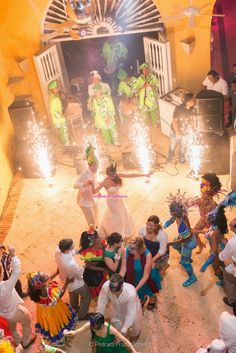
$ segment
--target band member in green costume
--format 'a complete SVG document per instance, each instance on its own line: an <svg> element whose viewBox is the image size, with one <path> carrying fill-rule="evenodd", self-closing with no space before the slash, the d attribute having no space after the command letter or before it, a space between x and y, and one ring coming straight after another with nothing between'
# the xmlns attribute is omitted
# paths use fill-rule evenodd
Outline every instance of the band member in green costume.
<svg viewBox="0 0 236 353"><path fill-rule="evenodd" d="M60 138L61 142L65 145L69 145L68 131L67 130L66 118L64 117L62 103L60 96L60 94L57 80L53 80L53 81L49 83L48 87L49 93L49 107L54 127L58 129L59 131Z"/></svg>
<svg viewBox="0 0 236 353"><path fill-rule="evenodd" d="M124 69L120 69L117 75L117 77L120 81L118 88L118 95L121 97L120 100L118 108L120 118L122 123L126 121L128 119L132 119L135 110L137 106L137 99L134 95L134 90L136 78L134 77L129 77Z"/></svg>
<svg viewBox="0 0 236 353"><path fill-rule="evenodd" d="M95 127L101 130L102 136L105 144L110 145L119 145L118 135L117 130L115 119L115 110L114 105L112 100L110 88L108 84L101 81L101 77L97 71L92 71L90 74L90 82L88 89L89 96L88 107L92 112L94 119L95 123Z"/></svg>
<svg viewBox="0 0 236 353"><path fill-rule="evenodd" d="M149 66L147 63L143 63L140 67L142 73L137 79L135 84L136 88L136 92L139 98L139 105L141 113L145 118L146 124L148 124L149 117L151 118L151 122L153 126L157 126L158 116L158 92L159 82L156 76L150 72Z"/></svg>

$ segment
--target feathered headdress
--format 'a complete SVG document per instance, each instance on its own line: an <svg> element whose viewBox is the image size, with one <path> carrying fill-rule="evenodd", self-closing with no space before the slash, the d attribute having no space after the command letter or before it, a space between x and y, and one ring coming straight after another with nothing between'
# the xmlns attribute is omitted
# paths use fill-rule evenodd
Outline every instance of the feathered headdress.
<svg viewBox="0 0 236 353"><path fill-rule="evenodd" d="M200 187L201 192L210 195L208 196L213 196L217 195L221 191L221 187L222 185L218 177L215 173L207 173L202 176Z"/></svg>
<svg viewBox="0 0 236 353"><path fill-rule="evenodd" d="M94 163L98 164L98 160L95 154L94 148L90 143L89 146L86 148L85 153L85 158L87 161L89 165Z"/></svg>
<svg viewBox="0 0 236 353"><path fill-rule="evenodd" d="M219 209L223 208L230 207L232 208L236 206L236 190L232 190L234 191L229 192L222 202L219 203L215 209L208 214L208 217L211 222L216 220L219 210Z"/></svg>
<svg viewBox="0 0 236 353"><path fill-rule="evenodd" d="M176 195L174 195L171 193L167 199L169 204L169 209L171 214L174 214L181 218L185 216L187 213L188 204L188 200L185 196L186 193L181 194L180 190L179 189Z"/></svg>
<svg viewBox="0 0 236 353"><path fill-rule="evenodd" d="M9 340L5 339L1 340L0 341L0 353L14 353L15 351L12 345Z"/></svg>
<svg viewBox="0 0 236 353"><path fill-rule="evenodd" d="M97 232L96 231L96 227L92 224L90 224L87 232L89 241L89 246L92 246L96 237Z"/></svg>

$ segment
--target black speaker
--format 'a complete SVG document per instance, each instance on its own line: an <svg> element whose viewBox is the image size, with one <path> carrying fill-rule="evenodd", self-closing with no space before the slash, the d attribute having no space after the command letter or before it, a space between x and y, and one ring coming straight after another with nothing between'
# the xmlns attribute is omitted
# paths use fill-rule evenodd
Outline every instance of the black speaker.
<svg viewBox="0 0 236 353"><path fill-rule="evenodd" d="M16 101L11 104L8 109L13 125L16 139L18 140L22 140L26 138L30 133L30 129L31 129L29 122L36 123L36 117L34 105L33 103L27 100L24 100L20 101Z"/></svg>
<svg viewBox="0 0 236 353"><path fill-rule="evenodd" d="M218 92L210 90L204 90L199 92L196 96L197 120L198 126L198 130L204 132L220 132L224 130L224 98L222 94Z"/></svg>
<svg viewBox="0 0 236 353"><path fill-rule="evenodd" d="M224 135L220 135L213 133L202 133L202 139L204 147L202 158L201 162L200 173L208 173L225 174L229 173L229 159L230 161L229 152L229 140L227 132L222 134Z"/></svg>

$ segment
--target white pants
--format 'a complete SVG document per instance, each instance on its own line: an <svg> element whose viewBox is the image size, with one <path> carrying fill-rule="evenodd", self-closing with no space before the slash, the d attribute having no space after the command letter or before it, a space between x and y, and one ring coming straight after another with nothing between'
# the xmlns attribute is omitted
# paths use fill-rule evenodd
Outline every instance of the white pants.
<svg viewBox="0 0 236 353"><path fill-rule="evenodd" d="M27 346L29 343L32 337L31 321L31 317L30 312L26 308L19 304L16 310L16 312L13 318L9 319L7 319L10 331L12 332L12 335L14 339L16 346L20 343L22 343L23 346ZM22 341L21 341L21 337L17 330L17 323L20 323L22 326L22 333L23 333L22 337Z"/></svg>
<svg viewBox="0 0 236 353"><path fill-rule="evenodd" d="M87 221L88 226L89 225L93 224L92 225L98 226L98 212L97 205L93 206L95 207L86 207L80 206L81 209Z"/></svg>
<svg viewBox="0 0 236 353"><path fill-rule="evenodd" d="M130 335L130 337L135 337L139 336L141 331L142 315L142 310L140 309L137 314L135 320L133 324L129 329L128 331ZM111 323L116 329L120 331L121 330L123 326L125 321L125 317L121 318L121 316L117 317L115 316L111 318Z"/></svg>

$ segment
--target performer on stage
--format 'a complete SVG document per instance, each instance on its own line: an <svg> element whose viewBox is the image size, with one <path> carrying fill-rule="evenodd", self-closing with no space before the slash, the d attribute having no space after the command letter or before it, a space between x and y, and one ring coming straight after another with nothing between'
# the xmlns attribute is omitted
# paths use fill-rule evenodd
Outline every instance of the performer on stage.
<svg viewBox="0 0 236 353"><path fill-rule="evenodd" d="M135 78L134 77L130 77L128 76L126 71L122 69L120 69L117 75L117 77L120 81L118 88L118 95L121 97L118 108L120 118L122 123L126 122L130 122L129 120L133 118L134 113L135 109L138 104L136 101L136 97L134 95Z"/></svg>
<svg viewBox="0 0 236 353"><path fill-rule="evenodd" d="M208 213L216 208L217 204L214 200L214 196L218 195L221 189L221 184L219 179L215 173L207 173L202 176L200 187L201 195L193 200L190 200L189 207L193 206L197 206L199 211L200 218L195 225L193 231L196 237L197 242L199 250L195 253L200 254L205 245L200 239L200 235L203 231L207 231L210 227L208 220Z"/></svg>
<svg viewBox="0 0 236 353"><path fill-rule="evenodd" d="M159 82L156 76L150 72L149 66L147 63L143 63L140 67L142 73L137 79L135 83L135 89L137 94L139 98L139 105L141 113L145 118L147 125L149 121L149 115L151 120L152 126L156 126L158 122L159 117L158 116L158 109L159 111L158 102L158 92Z"/></svg>
<svg viewBox="0 0 236 353"><path fill-rule="evenodd" d="M59 131L61 142L65 145L69 145L69 140L67 128L66 118L64 117L63 110L62 101L61 99L57 80L53 80L48 86L49 94L49 107L52 118L52 120L54 127L58 129Z"/></svg>
<svg viewBox="0 0 236 353"><path fill-rule="evenodd" d="M86 150L85 153L88 164L88 169L81 173L74 185L74 188L79 189L77 197L77 202L81 209L87 221L88 225L98 225L98 211L96 203L93 196L93 192L91 182L96 186L97 181L96 180L96 176L98 168L98 161L93 148L92 145L89 145Z"/></svg>
<svg viewBox="0 0 236 353"><path fill-rule="evenodd" d="M93 187L93 193L97 193L99 191L104 187L107 192L107 207L103 215L98 231L100 237L106 237L114 232L121 234L124 240L126 240L131 237L135 234L135 229L133 219L127 207L123 201L124 195L119 195L119 190L122 184L122 178L133 178L137 177L150 176L150 174L125 174L117 173L116 169L116 165L111 164L106 170L107 177L99 184L97 188Z"/></svg>
<svg viewBox="0 0 236 353"><path fill-rule="evenodd" d="M181 258L180 263L188 274L189 278L181 284L185 287L189 286L198 280L193 271L192 262L191 255L192 257L192 251L197 245L195 236L192 232L189 221L187 211L188 200L185 198L184 194L180 194L180 189L176 195L169 194L171 195L168 198L169 203L169 207L171 218L164 223L163 227L164 229L168 227L175 222L176 222L178 229L178 237L173 239L174 241L168 243L168 246L172 246L181 254Z"/></svg>
<svg viewBox="0 0 236 353"><path fill-rule="evenodd" d="M92 112L94 119L95 123L95 127L101 130L102 136L105 144L110 145L119 145L119 141L115 119L115 110L114 105L112 100L110 88L108 84L101 81L101 77L97 71L92 71L90 74L90 82L88 89L89 96L88 107Z"/></svg>

